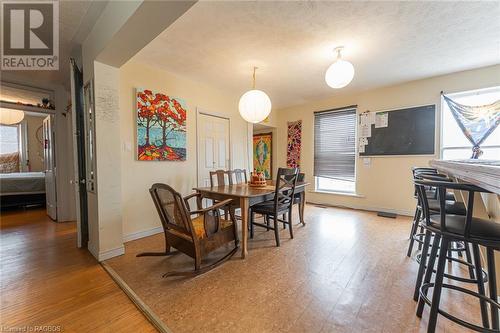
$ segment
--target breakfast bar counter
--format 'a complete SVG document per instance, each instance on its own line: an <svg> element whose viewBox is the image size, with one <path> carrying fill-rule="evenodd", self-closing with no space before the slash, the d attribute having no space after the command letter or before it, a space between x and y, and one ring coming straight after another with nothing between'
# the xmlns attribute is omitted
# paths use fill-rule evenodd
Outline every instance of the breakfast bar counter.
<svg viewBox="0 0 500 333"><path fill-rule="evenodd" d="M432 160L430 163L431 166L436 168L442 172L454 177L481 187L499 195L500 195L500 160L470 160Z"/></svg>

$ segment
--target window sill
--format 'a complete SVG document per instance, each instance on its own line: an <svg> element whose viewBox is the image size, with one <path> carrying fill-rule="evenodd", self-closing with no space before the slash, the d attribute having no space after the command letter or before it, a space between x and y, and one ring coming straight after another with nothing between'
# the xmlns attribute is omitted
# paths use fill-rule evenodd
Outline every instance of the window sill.
<svg viewBox="0 0 500 333"><path fill-rule="evenodd" d="M332 195L339 196L347 196L354 197L363 198L366 196L358 194L354 192L339 192L333 191L315 190L310 190L309 193L315 193Z"/></svg>

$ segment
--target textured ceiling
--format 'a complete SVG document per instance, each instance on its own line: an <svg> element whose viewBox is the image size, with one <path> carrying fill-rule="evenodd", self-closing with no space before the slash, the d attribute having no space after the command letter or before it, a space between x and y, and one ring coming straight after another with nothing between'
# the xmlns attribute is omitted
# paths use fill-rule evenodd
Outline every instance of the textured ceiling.
<svg viewBox="0 0 500 333"><path fill-rule="evenodd" d="M500 63L500 2L271 2L207 2L198 3L136 55L135 59L199 81L219 87L233 93L241 94L251 86L251 72L254 65L259 67L257 74L257 87L268 92L275 108L304 103L315 99L331 97L336 94L361 90ZM346 46L344 57L353 63L356 71L354 81L347 87L338 91L329 88L324 81L324 72L334 59L333 48L338 45Z"/></svg>

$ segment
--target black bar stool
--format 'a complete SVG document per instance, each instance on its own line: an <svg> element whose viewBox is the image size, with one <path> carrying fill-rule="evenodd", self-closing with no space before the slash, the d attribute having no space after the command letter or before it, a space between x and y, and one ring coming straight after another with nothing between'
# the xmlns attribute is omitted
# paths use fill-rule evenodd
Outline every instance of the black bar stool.
<svg viewBox="0 0 500 333"><path fill-rule="evenodd" d="M422 210L421 205L418 200L416 189L413 196L417 199L417 203L410 233L410 241L406 256L410 257L413 250L414 242L418 242L418 250L422 249L424 234L422 228L418 232L419 224L422 218ZM447 192L446 195L447 204L446 206L448 213L453 214L465 215L465 206L461 203L456 201L453 193ZM412 170L413 178L419 177L422 175L430 175L444 179L448 179L446 175L440 174L438 173L437 169L425 167L414 167ZM431 210L435 212L439 212L439 206L436 189L430 188L426 188L426 195L431 201ZM451 253L449 253L450 257Z"/></svg>
<svg viewBox="0 0 500 333"><path fill-rule="evenodd" d="M470 184L456 183L437 180L415 179L414 182L417 188L417 192L424 214L423 226L428 234L434 233L434 238L425 272L425 276L420 288L420 296L416 315L421 318L425 303L431 306L427 332L435 332L438 314L460 325L479 332L500 332L499 327L500 326L498 313L500 305L497 301L496 275L494 263L494 250L500 249L500 224L491 221L473 217L474 194L478 192L489 193L488 191ZM459 241L472 244L474 260L475 280L478 286L478 293L456 285L443 283L444 273L447 257L448 245L454 241ZM439 308L442 287L465 293L478 298L480 304L482 323L482 327L459 318ZM447 189L459 190L468 192L466 216L447 214L445 209L446 201L445 194ZM425 193L426 187L435 187L438 191L438 197L441 209L439 214L432 214L429 208L429 201ZM487 252L489 291L489 297L486 296L483 274L479 249L479 245L487 247ZM431 301L427 296L428 288L434 288ZM491 329L489 320L487 304L489 303L491 315ZM436 271L433 267L437 256L438 260ZM421 261L421 267L425 265L425 255ZM425 244L423 250L428 249L430 244ZM431 282L433 272L435 272L435 280Z"/></svg>

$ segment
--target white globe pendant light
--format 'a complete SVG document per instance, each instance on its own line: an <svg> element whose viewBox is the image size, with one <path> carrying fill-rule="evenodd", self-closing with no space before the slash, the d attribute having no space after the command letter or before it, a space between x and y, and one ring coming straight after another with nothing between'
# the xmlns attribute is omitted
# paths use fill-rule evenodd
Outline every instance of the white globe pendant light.
<svg viewBox="0 0 500 333"><path fill-rule="evenodd" d="M24 112L19 110L4 108L0 108L0 124L5 125L12 125L17 124L23 120L24 118Z"/></svg>
<svg viewBox="0 0 500 333"><path fill-rule="evenodd" d="M343 47L338 47L334 49L337 53L337 59L327 70L325 74L325 80L328 85L333 88L337 89L342 88L348 85L352 81L354 74L354 69L353 65L349 62L342 59L341 51L343 50Z"/></svg>
<svg viewBox="0 0 500 333"><path fill-rule="evenodd" d="M272 104L270 99L266 93L260 90L255 89L255 72L258 67L254 67L253 76L253 89L246 92L242 95L239 101L239 111L242 118L251 123L258 123L262 121L267 118L271 111Z"/></svg>

